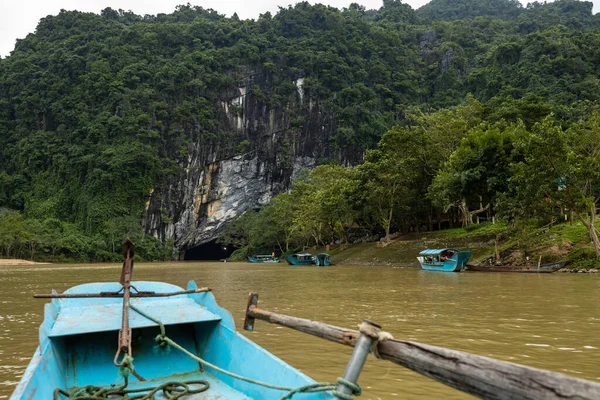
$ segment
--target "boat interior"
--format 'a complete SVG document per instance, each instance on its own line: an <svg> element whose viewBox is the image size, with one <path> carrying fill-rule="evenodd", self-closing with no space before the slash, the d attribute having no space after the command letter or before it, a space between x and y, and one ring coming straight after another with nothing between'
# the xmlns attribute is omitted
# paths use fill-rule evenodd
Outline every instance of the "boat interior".
<svg viewBox="0 0 600 400"><path fill-rule="evenodd" d="M16 393L21 393L20 399L34 399L42 392L49 399L57 388L64 390L87 385L105 386L110 385L122 385L124 380L113 362L117 348L123 302L121 298L79 298L75 299L55 299L45 307L45 321L40 328L40 345L26 373L28 385L17 389ZM136 298L131 301L139 309L164 323L168 337L191 353L227 371L256 380L294 388L315 382L236 332L230 314L216 304L211 292L160 298ZM182 352L170 346L160 347L155 340L160 331L157 324L130 308L129 321L132 332L132 353L135 372L146 380L142 382L130 374L128 389L155 387L165 382L205 380L210 385L206 391L183 397L187 399L279 399L287 392L267 388L240 380L208 367L204 367ZM117 283L82 284L64 293L87 293L115 291L121 286ZM155 282L134 282L137 288L144 291L171 292L183 290L177 286ZM326 394L311 395L310 399L332 398ZM191 384L190 389L200 389L203 384ZM187 288L196 288L194 283Z"/></svg>

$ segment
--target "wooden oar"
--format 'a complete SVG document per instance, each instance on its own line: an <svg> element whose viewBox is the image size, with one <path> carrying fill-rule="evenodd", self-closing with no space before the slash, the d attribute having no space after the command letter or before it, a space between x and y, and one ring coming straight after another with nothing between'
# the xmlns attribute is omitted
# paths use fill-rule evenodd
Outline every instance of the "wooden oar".
<svg viewBox="0 0 600 400"><path fill-rule="evenodd" d="M600 399L600 383L575 378L559 373L551 372L444 348L414 342L392 339L378 342L377 348L380 358L393 362L459 390L486 399L556 399L585 400ZM287 327L345 345L355 346L361 332L310 320L275 313L257 308L258 294L250 293L244 326L246 330L253 330L255 318Z"/></svg>

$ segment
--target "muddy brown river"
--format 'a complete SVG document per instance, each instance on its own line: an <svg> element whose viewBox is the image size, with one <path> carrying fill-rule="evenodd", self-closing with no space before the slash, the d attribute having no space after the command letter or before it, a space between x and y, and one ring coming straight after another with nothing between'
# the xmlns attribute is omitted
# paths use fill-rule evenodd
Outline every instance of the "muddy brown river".
<svg viewBox="0 0 600 400"><path fill-rule="evenodd" d="M186 262L136 264L134 279L163 281L183 286L192 278L200 286L211 286L218 303L232 312L237 328L241 329L248 292L257 291L260 295L260 307L267 310L320 321L353 329L364 319L376 321L397 338L446 347L553 371L600 382L600 275L576 274L542 274L444 273L423 271L417 268L335 266L327 268L291 267L284 263L271 264ZM77 284L98 281L117 281L120 273L120 265L54 265L0 266L0 398L9 398L38 343L38 327L42 320L43 300L33 300L32 293L49 293L52 288L62 291ZM244 332L249 338L318 381L332 381L342 373L352 349L257 320L254 333ZM462 399L471 397L388 362L370 357L360 378L364 399L422 399L429 398Z"/></svg>

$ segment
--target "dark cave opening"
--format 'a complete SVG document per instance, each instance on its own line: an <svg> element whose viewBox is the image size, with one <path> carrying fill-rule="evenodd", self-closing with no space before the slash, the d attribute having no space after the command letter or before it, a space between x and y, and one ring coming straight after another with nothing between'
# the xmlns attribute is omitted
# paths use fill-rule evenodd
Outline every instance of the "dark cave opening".
<svg viewBox="0 0 600 400"><path fill-rule="evenodd" d="M184 260L219 260L227 258L237 249L230 245L226 245L217 243L216 240L214 240L198 246L196 246L185 251Z"/></svg>

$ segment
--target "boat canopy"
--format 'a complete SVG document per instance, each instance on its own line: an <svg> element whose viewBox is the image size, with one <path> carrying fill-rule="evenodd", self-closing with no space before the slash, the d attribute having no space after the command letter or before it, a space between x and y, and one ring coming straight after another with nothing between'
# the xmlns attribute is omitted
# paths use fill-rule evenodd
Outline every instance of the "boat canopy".
<svg viewBox="0 0 600 400"><path fill-rule="evenodd" d="M293 256L304 256L302 257L312 256L312 254L308 253L299 253L297 254L293 254Z"/></svg>
<svg viewBox="0 0 600 400"><path fill-rule="evenodd" d="M271 255L258 255L254 256L254 258L273 258L273 256Z"/></svg>
<svg viewBox="0 0 600 400"><path fill-rule="evenodd" d="M459 250L451 248L446 248L442 249L427 249L423 251L422 251L418 254L425 256L433 256L438 255L446 251L452 250L453 251L459 252Z"/></svg>

